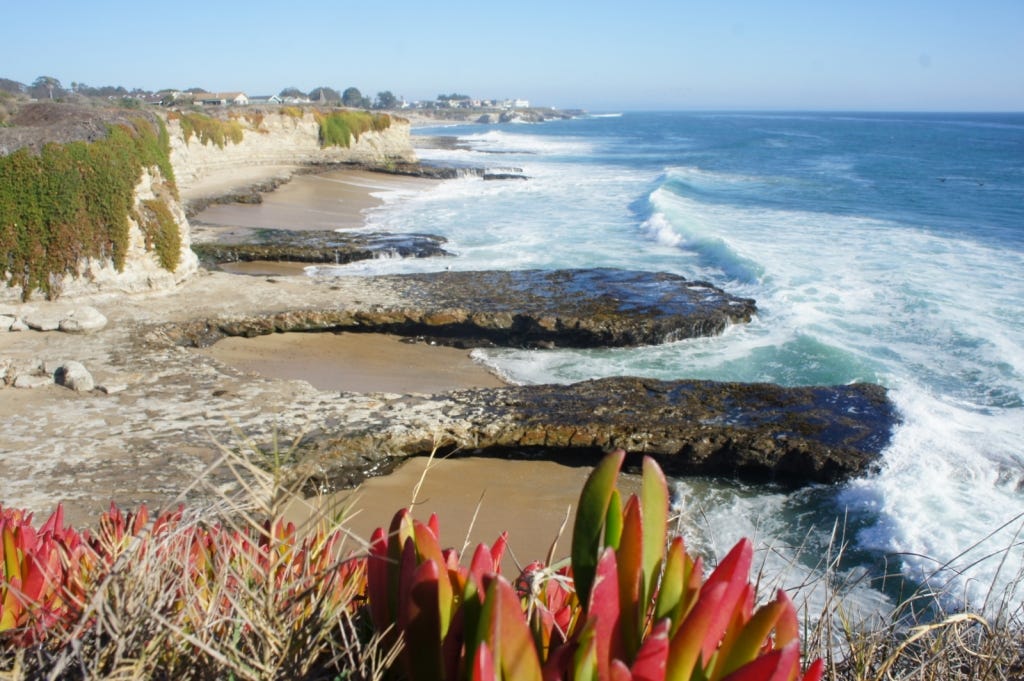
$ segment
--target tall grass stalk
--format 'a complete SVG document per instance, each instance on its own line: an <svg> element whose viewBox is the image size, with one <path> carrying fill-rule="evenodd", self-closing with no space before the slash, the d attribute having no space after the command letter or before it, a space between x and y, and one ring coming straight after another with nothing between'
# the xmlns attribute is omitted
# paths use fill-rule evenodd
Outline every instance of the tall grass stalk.
<svg viewBox="0 0 1024 681"><path fill-rule="evenodd" d="M128 543L89 597L75 626L6 661L4 678L91 679L233 679L246 680L327 678L380 679L399 651L381 646L380 637L369 637L356 616L362 580L347 569L346 557L362 548L347 546L343 517L314 516L303 527L291 528L282 521L286 508L300 498L301 481L286 484L279 465L259 466L260 450L248 441L237 451L221 446L221 457L210 469L224 467L233 472L236 493L221 493L215 503L200 511L177 511L155 517ZM274 448L271 460L283 458ZM362 570L361 563L352 563L352 570Z"/></svg>

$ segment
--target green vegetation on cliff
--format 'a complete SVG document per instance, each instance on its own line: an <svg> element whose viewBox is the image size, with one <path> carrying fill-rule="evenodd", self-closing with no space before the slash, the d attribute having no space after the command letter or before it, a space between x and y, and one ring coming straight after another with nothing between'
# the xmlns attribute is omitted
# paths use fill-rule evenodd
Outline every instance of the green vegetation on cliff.
<svg viewBox="0 0 1024 681"><path fill-rule="evenodd" d="M179 120L186 144L195 135L203 145L211 143L222 149L228 142L239 144L244 138L244 129L240 121L233 119L225 120L208 116L200 113L172 112L168 116L168 120Z"/></svg>
<svg viewBox="0 0 1024 681"><path fill-rule="evenodd" d="M371 130L380 132L389 128L392 121L390 116L386 114L375 114L363 111L346 111L326 113L315 112L316 117L320 127L320 142L322 147L337 146L349 148L353 140L358 140L359 136Z"/></svg>
<svg viewBox="0 0 1024 681"><path fill-rule="evenodd" d="M180 261L181 236L178 224L165 201L158 199L143 200L141 213L135 216L145 237L146 249L155 251L160 264L163 268L169 271L176 269Z"/></svg>
<svg viewBox="0 0 1024 681"><path fill-rule="evenodd" d="M24 148L0 159L0 271L8 286L21 286L25 300L37 289L51 298L59 295L58 281L66 274L76 275L82 258L110 259L119 271L123 270L129 241L129 219L134 205L134 190L145 168L157 166L172 191L176 195L166 128L140 117L130 125L110 125L107 138L92 142L75 141L64 144L48 143L38 155ZM147 229L147 245L156 248L162 266L170 270L177 266L180 237L175 220L154 211L153 228Z"/></svg>

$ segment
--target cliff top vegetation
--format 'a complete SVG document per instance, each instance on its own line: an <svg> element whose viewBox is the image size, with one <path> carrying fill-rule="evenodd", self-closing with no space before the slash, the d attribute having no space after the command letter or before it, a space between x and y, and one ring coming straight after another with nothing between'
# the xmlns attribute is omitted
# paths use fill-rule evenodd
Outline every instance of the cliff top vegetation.
<svg viewBox="0 0 1024 681"><path fill-rule="evenodd" d="M39 154L45 144L52 143L64 144L77 141L93 142L107 137L110 127L114 125L133 125L140 117L148 120L155 128L158 124L156 114L122 107L98 107L67 103L48 102L20 103L6 122L6 126L0 126L0 156L8 155L21 148L27 148Z"/></svg>

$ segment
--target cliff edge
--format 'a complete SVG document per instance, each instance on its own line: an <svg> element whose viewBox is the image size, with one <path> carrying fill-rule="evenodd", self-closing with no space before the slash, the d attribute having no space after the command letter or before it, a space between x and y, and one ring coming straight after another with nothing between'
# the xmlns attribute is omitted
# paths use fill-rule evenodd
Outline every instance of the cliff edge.
<svg viewBox="0 0 1024 681"><path fill-rule="evenodd" d="M190 247L191 233L182 200L216 195L228 189L282 175L281 167L293 171L303 166L345 163L384 164L415 161L408 121L384 115L345 110L250 109L213 112L183 111L159 112L95 108L45 102L23 106L7 127L0 129L0 278L0 300L69 297L95 293L164 290L178 285L197 271L199 262Z"/></svg>

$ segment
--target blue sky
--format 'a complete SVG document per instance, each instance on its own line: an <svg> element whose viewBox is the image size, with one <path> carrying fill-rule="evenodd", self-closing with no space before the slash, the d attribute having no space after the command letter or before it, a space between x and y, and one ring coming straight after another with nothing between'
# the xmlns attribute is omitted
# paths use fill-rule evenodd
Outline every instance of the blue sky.
<svg viewBox="0 0 1024 681"><path fill-rule="evenodd" d="M489 0L443 2L392 0L383 2L187 0L145 4L109 0L9 2L0 12L4 29L0 49L0 76L29 83L42 74L96 86L114 84L148 89L201 87L214 91L241 90L251 94L270 94L292 85L306 91L323 84L340 90L353 85L370 97L386 89L413 101L455 91L483 98L527 97L534 104L602 110L647 109L1024 110L1024 0L815 0L533 1L496 2Z"/></svg>

